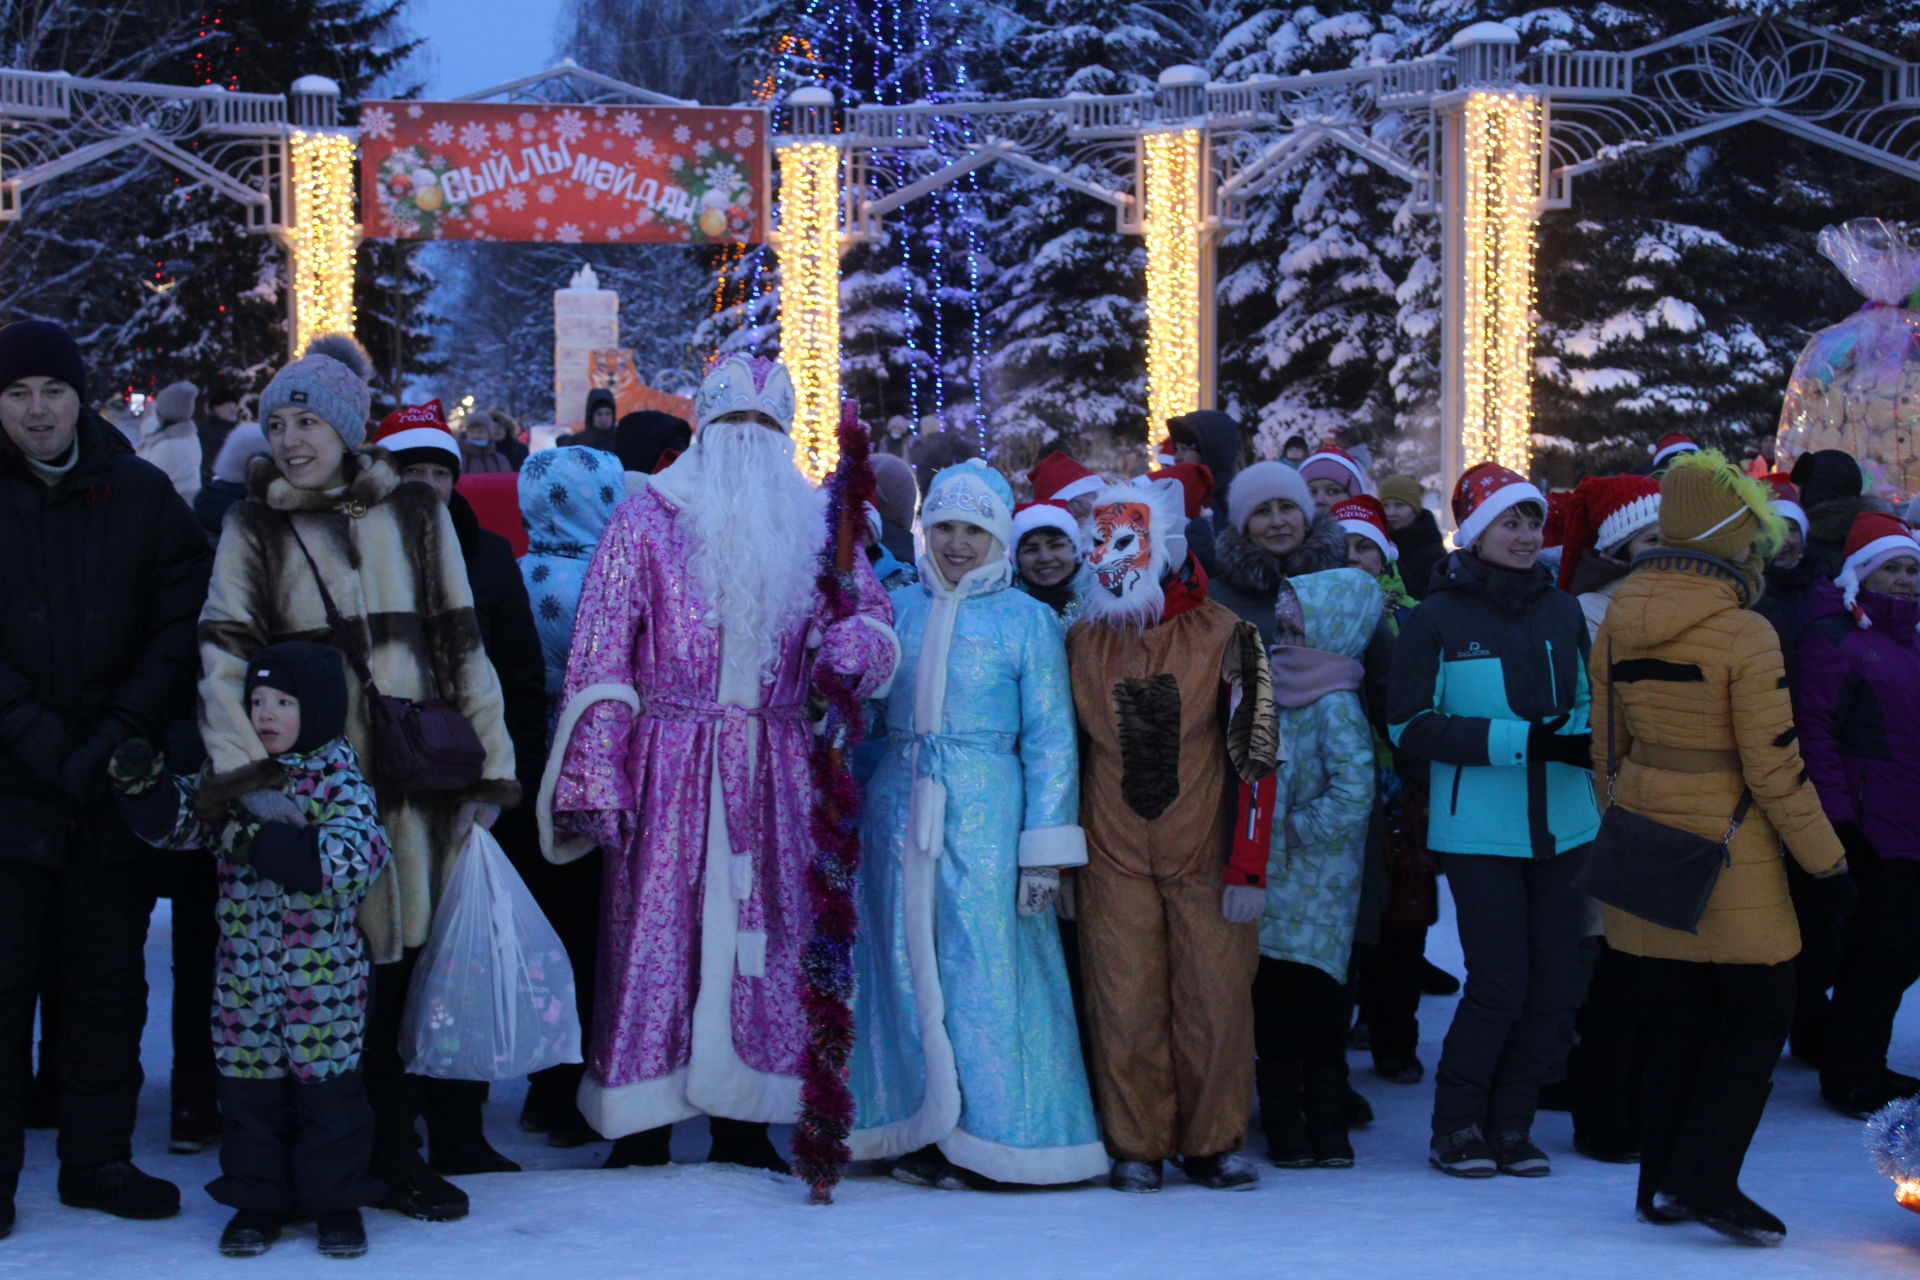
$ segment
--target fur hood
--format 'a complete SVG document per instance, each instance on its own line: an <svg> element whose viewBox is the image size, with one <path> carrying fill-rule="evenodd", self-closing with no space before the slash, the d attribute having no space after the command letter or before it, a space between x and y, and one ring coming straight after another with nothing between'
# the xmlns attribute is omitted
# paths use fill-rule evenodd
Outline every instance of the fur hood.
<svg viewBox="0 0 1920 1280"><path fill-rule="evenodd" d="M1282 581L1289 577L1343 567L1347 562L1345 533L1339 524L1324 515L1316 515L1302 543L1286 556L1276 557L1254 546L1238 529L1223 527L1216 533L1215 552L1218 578L1239 591L1252 594L1271 595L1277 591Z"/></svg>

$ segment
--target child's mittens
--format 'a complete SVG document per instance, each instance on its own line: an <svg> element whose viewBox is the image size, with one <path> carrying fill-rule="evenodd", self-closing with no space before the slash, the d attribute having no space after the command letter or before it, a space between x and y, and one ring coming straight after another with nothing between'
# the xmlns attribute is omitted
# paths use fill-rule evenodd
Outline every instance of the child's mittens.
<svg viewBox="0 0 1920 1280"><path fill-rule="evenodd" d="M127 797L140 797L153 790L165 777L165 759L151 742L135 737L121 744L113 753L108 764L108 774L117 792Z"/></svg>
<svg viewBox="0 0 1920 1280"><path fill-rule="evenodd" d="M1020 869L1017 894L1017 908L1020 915L1033 916L1042 914L1053 907L1060 888L1060 873L1056 867L1030 867Z"/></svg>
<svg viewBox="0 0 1920 1280"><path fill-rule="evenodd" d="M244 793L236 801L247 816L262 824L278 822L297 827L305 827L307 820L299 805L283 791L275 788L262 788Z"/></svg>
<svg viewBox="0 0 1920 1280"><path fill-rule="evenodd" d="M310 895L318 893L324 887L317 844L317 831L312 827L301 828L277 821L263 824L252 842L251 864L257 876L273 880L286 890Z"/></svg>

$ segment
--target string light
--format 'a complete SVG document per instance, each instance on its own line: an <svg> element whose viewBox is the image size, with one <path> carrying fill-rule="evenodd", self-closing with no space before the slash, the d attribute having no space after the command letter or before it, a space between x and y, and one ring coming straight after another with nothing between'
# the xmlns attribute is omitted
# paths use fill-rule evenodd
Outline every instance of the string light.
<svg viewBox="0 0 1920 1280"><path fill-rule="evenodd" d="M293 132L288 140L294 216L286 231L290 252L295 325L294 356L300 356L314 337L329 332L353 333L355 325L354 273L357 232L353 204L354 141L348 134Z"/></svg>
<svg viewBox="0 0 1920 1280"><path fill-rule="evenodd" d="M792 429L798 466L816 481L825 477L837 464L840 385L839 217L841 152L830 142L794 143L781 148L780 181L781 221L775 237L780 264L780 326L782 355L796 389L796 408Z"/></svg>
<svg viewBox="0 0 1920 1280"><path fill-rule="evenodd" d="M1464 109L1464 314L1461 442L1467 466L1488 459L1526 475L1531 461L1531 355L1535 238L1534 217L1540 195L1541 114L1537 96L1514 92L1472 92Z"/></svg>
<svg viewBox="0 0 1920 1280"><path fill-rule="evenodd" d="M1148 452L1152 454L1152 438L1167 420L1199 409L1200 244L1201 228L1200 190L1201 136L1197 129L1148 132L1142 135L1144 216L1143 229L1147 252L1146 290L1147 294Z"/></svg>

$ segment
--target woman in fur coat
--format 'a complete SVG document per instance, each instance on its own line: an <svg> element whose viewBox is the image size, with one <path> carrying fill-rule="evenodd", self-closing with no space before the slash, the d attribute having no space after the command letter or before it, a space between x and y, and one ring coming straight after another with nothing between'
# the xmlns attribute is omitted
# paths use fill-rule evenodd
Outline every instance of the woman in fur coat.
<svg viewBox="0 0 1920 1280"><path fill-rule="evenodd" d="M283 773L248 723L244 694L248 655L271 643L331 638L316 568L386 696L447 699L471 722L487 752L482 779L465 791L401 793L380 789L379 808L394 853L391 868L372 888L358 916L376 967L366 1053L368 1086L376 1117L375 1174L390 1185L385 1205L424 1219L445 1220L466 1214L467 1195L429 1171L419 1155L413 1125L424 1081L403 1074L397 1038L413 956L427 938L438 885L475 823L488 827L520 794L499 680L485 656L457 536L445 505L424 485L403 485L384 450L364 448L370 399L368 357L351 338L328 334L274 377L259 401L270 454L250 468L248 498L228 512L201 621L200 727L210 762L197 802L208 816L235 801L264 822L284 810ZM350 690L347 738L364 758L372 760L365 688Z"/></svg>

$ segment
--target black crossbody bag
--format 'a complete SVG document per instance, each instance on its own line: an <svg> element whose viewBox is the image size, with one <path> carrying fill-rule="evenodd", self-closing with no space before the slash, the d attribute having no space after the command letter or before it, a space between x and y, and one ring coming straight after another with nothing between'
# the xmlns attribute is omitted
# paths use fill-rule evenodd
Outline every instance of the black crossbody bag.
<svg viewBox="0 0 1920 1280"><path fill-rule="evenodd" d="M1694 935L1723 867L1730 864L1729 845L1752 805L1751 789L1744 788L1724 834L1717 841L1669 826L1625 808L1614 798L1618 766L1612 711L1614 703L1612 642L1607 654L1607 806L1578 886L1601 902L1653 924Z"/></svg>

